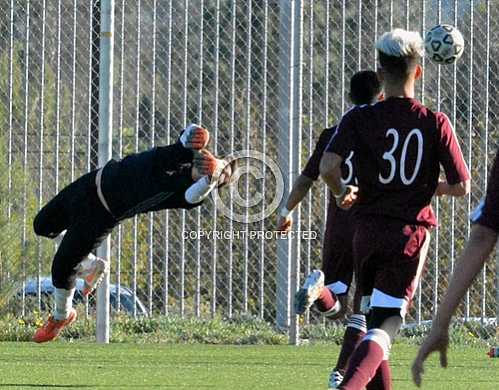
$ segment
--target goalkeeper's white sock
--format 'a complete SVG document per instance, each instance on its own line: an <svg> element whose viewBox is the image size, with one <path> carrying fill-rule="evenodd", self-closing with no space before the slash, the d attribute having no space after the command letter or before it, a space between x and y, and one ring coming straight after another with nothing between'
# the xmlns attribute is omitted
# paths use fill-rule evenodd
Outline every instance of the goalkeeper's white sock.
<svg viewBox="0 0 499 390"><path fill-rule="evenodd" d="M53 315L54 319L59 321L64 320L68 317L72 306L73 297L75 292L75 288L69 290L57 288L55 288L54 296L55 298L55 309Z"/></svg>

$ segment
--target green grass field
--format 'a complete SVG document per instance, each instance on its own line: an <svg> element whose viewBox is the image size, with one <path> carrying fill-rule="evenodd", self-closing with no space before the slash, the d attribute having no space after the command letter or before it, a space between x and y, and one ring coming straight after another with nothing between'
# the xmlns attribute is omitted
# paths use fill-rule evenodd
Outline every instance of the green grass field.
<svg viewBox="0 0 499 390"><path fill-rule="evenodd" d="M114 344L105 346L88 343L74 343L60 342L44 345L5 342L0 344L0 388L24 389L51 388L154 389L158 388L173 389L324 389L330 366L338 352L338 347L321 345L297 347L285 346L226 346L192 345ZM485 354L485 350L476 348L454 348L450 357L450 367L445 370L436 368L436 359L432 358L427 365L423 389L470 389L485 390L499 389L499 359L489 359ZM393 348L394 388L398 390L415 388L410 379L409 367L416 351L415 347L398 344Z"/></svg>

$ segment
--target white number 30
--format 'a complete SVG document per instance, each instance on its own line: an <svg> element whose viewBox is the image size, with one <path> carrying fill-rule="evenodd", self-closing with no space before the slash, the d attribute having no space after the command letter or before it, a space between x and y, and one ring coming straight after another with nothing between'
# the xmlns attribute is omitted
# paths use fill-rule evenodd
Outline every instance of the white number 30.
<svg viewBox="0 0 499 390"><path fill-rule="evenodd" d="M419 171L423 154L423 136L420 129L417 128L410 131L404 141L400 159L400 176L401 180L404 185L409 185L413 183ZM397 163L393 155L399 144L399 134L397 130L393 128L389 128L386 133L386 137L390 136L393 137L393 144L389 151L385 152L383 155L383 159L389 162L390 166L390 173L386 178L379 174L379 181L383 184L388 184L392 182L395 176L397 168ZM412 175L408 178L406 174L406 170L405 166L406 162L408 145L412 137L416 137L417 145L417 154L416 163Z"/></svg>

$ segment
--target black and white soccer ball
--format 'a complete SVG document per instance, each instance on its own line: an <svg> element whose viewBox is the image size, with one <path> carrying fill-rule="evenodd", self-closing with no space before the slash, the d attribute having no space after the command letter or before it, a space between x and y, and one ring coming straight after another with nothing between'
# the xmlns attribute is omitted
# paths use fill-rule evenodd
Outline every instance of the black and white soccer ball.
<svg viewBox="0 0 499 390"><path fill-rule="evenodd" d="M451 25L445 24L439 24L427 32L425 39L425 50L428 57L434 62L441 65L452 64L460 58L464 50L464 40L462 35L458 29Z"/></svg>

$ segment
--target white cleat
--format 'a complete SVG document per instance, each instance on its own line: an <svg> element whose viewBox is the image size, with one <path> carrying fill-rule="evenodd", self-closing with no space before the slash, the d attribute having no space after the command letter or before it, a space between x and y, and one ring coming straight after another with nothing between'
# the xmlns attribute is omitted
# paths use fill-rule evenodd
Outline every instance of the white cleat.
<svg viewBox="0 0 499 390"><path fill-rule="evenodd" d="M302 287L295 294L294 308L297 315L301 315L312 306L312 305L319 297L324 286L324 275L322 271L318 270L314 270L307 276Z"/></svg>
<svg viewBox="0 0 499 390"><path fill-rule="evenodd" d="M91 254L75 268L76 272L76 276L84 279L84 287L82 292L83 296L87 297L97 286L101 281L104 275L109 269L109 263L107 260L97 257Z"/></svg>
<svg viewBox="0 0 499 390"><path fill-rule="evenodd" d="M328 386L328 390L337 389L339 389L344 377L343 376L340 371L333 370L330 375L329 380Z"/></svg>

